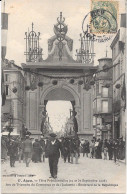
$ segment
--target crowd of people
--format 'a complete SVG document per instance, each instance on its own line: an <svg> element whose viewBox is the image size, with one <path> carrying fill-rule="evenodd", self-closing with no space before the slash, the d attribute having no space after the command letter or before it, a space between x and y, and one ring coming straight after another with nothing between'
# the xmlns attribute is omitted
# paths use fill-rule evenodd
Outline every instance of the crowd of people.
<svg viewBox="0 0 127 194"><path fill-rule="evenodd" d="M10 166L13 167L14 167L15 163L15 161L19 161L20 164L22 160L25 162L27 167L29 166L29 163L31 160L36 163L39 162L45 162L45 148L46 142L42 136L41 136L40 140L36 139L30 138L30 135L27 134L25 137L26 138L14 137L9 138L7 137L2 137L1 140L1 158L4 160L6 160L8 155L10 158ZM29 159L30 161L26 161Z"/></svg>
<svg viewBox="0 0 127 194"><path fill-rule="evenodd" d="M39 140L31 138L31 134L25 134L27 135L23 138L18 137L16 138L8 138L2 137L1 140L1 155L3 159L7 159L7 155L10 156L10 166L14 168L16 160L18 160L20 164L22 160L26 163L26 167L29 167L29 164L31 160L35 163L41 162L45 162L45 158L49 158L49 165L50 169L51 177L56 177L57 175L57 166L59 157L62 157L64 162L66 163L67 162L73 164L73 163L78 164L79 160L81 156L86 157L98 159L102 159L107 160L107 159L112 160L116 163L116 161L125 159L125 142L122 137L116 140L112 139L107 140L107 139L103 140L97 139L94 137L90 141L87 139L82 138L81 141L78 136L68 137L62 137L58 139L56 138L56 134L53 133L49 135L49 138L45 138L43 135Z"/></svg>
<svg viewBox="0 0 127 194"><path fill-rule="evenodd" d="M64 163L68 157L68 162L70 162L70 157L71 159L71 163L73 163L73 159L75 155L76 161L77 164L78 162L78 158L82 152L84 158L84 156L92 158L101 159L108 160L106 159L112 160L113 158L116 163L116 160L121 160L125 159L125 142L122 137L116 140L112 139L106 140L108 139L103 140L97 139L97 141L95 137L90 141L89 141L86 139L82 138L81 140L73 138L70 138L66 137L68 138L63 138L62 143L63 147ZM103 157L102 156L103 154Z"/></svg>

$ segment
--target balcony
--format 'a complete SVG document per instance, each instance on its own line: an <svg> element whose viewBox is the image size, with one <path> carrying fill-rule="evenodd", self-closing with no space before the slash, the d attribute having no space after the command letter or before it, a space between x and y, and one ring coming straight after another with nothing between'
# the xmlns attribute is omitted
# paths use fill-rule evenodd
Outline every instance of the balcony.
<svg viewBox="0 0 127 194"><path fill-rule="evenodd" d="M100 109L94 108L93 110L93 114L94 116L99 115L107 115L112 113L111 108L110 111L108 107L108 110L101 109L103 108L101 107Z"/></svg>
<svg viewBox="0 0 127 194"><path fill-rule="evenodd" d="M104 98L106 99L99 98L101 99L97 99L95 105L97 106L95 107L94 105L93 111L93 115L96 115L94 116L99 115L105 115L113 113L112 112L112 103L110 99L108 98Z"/></svg>

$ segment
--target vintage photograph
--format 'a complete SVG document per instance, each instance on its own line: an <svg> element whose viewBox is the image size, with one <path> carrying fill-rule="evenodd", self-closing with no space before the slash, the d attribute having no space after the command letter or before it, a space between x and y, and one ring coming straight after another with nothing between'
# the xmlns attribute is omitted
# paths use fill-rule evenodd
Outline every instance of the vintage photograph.
<svg viewBox="0 0 127 194"><path fill-rule="evenodd" d="M109 193L126 193L126 131L127 127L126 100L126 53L126 0L2 0L1 5L1 193L4 194L33 194L84 193L88 194Z"/></svg>

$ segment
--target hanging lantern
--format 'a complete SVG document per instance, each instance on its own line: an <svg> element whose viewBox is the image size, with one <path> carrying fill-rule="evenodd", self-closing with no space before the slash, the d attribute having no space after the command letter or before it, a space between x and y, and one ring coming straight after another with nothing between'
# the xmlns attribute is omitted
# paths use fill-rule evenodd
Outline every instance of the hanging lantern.
<svg viewBox="0 0 127 194"><path fill-rule="evenodd" d="M74 79L70 79L70 83L73 84L74 83Z"/></svg>
<svg viewBox="0 0 127 194"><path fill-rule="evenodd" d="M15 87L12 89L13 93L16 93L17 92L17 88Z"/></svg>
<svg viewBox="0 0 127 194"><path fill-rule="evenodd" d="M83 84L83 80L79 80L78 83L78 85L82 85Z"/></svg>
<svg viewBox="0 0 127 194"><path fill-rule="evenodd" d="M83 89L85 89L87 92L90 88L90 86L88 84L86 84Z"/></svg>
<svg viewBox="0 0 127 194"><path fill-rule="evenodd" d="M28 90L26 91L30 90L30 86L25 86L25 90Z"/></svg>
<svg viewBox="0 0 127 194"><path fill-rule="evenodd" d="M107 69L110 67L106 64L103 66L103 71L106 72L110 69Z"/></svg>
<svg viewBox="0 0 127 194"><path fill-rule="evenodd" d="M53 85L57 85L58 81L57 80L53 80L52 83Z"/></svg>
<svg viewBox="0 0 127 194"><path fill-rule="evenodd" d="M118 89L122 86L120 84L116 84L115 88L116 87Z"/></svg>
<svg viewBox="0 0 127 194"><path fill-rule="evenodd" d="M94 85L95 83L94 79L93 81L92 79L90 82L90 85Z"/></svg>
<svg viewBox="0 0 127 194"><path fill-rule="evenodd" d="M43 82L38 82L38 86L41 87L43 86Z"/></svg>
<svg viewBox="0 0 127 194"><path fill-rule="evenodd" d="M110 84L108 83L104 86L107 88L111 87L110 86Z"/></svg>

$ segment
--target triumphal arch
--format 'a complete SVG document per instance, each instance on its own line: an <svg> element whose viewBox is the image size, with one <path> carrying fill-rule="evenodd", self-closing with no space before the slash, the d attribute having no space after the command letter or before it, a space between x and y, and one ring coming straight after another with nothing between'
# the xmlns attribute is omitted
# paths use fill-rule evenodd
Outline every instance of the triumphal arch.
<svg viewBox="0 0 127 194"><path fill-rule="evenodd" d="M74 121L75 129L74 129L79 136L84 136L91 137L93 134L92 121L93 123L92 102L92 91L91 86L93 82L93 74L97 69L94 65L92 49L92 38L85 36L80 35L81 41L81 47L77 53L77 58L75 61L72 56L73 48L73 40L67 36L68 27L65 23L65 17L64 19L61 12L60 15L57 19L57 22L54 26L54 35L48 41L48 55L47 59L43 60L42 57L42 50L39 44L39 39L40 33L37 34L33 29L33 23L31 32L25 33L26 45L26 64L21 64L24 71L24 75L26 80L26 84L25 88L26 92L26 127L30 130L32 134L37 135L41 134L43 130L42 126L44 115L43 115L46 109L46 105L49 100L63 100L72 102L73 112L75 117Z"/></svg>

